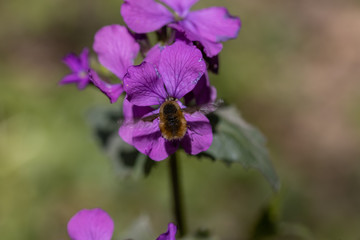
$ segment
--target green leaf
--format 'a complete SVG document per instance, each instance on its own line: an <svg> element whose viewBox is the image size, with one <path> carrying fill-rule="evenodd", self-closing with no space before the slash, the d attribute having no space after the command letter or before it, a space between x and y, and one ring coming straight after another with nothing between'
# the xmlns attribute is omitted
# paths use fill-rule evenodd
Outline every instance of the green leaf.
<svg viewBox="0 0 360 240"><path fill-rule="evenodd" d="M284 215L281 210L280 202L282 198L278 195L262 208L255 222L254 223L253 228L249 236L249 240L307 240L314 239L311 232L308 227L298 223L292 222L286 222L280 217Z"/></svg>
<svg viewBox="0 0 360 240"><path fill-rule="evenodd" d="M91 110L88 116L89 121L94 131L96 137L100 145L109 159L113 162L115 169L119 176L124 178L129 177L137 179L148 175L155 163L155 162L145 155L140 153L132 146L123 141L118 134L118 131L122 117L122 111L120 108L106 107L99 107Z"/></svg>
<svg viewBox="0 0 360 240"><path fill-rule="evenodd" d="M235 107L229 106L217 110L219 111L208 116L213 127L214 134L213 138L213 142L211 146L204 154L212 158L221 160L227 163L232 163L236 162L241 164L246 168L253 168L261 172L273 188L275 190L279 190L280 184L277 175L272 165L266 145L266 140L259 130L258 130L246 122L245 121Z"/></svg>

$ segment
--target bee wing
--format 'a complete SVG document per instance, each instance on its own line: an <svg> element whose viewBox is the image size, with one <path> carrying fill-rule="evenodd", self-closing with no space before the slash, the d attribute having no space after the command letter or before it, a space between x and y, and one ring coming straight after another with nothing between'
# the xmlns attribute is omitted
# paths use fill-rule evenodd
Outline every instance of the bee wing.
<svg viewBox="0 0 360 240"><path fill-rule="evenodd" d="M158 118L160 114L158 113L156 114L152 114L152 115L141 118L135 118L127 120L125 120L123 119L118 121L118 122L120 126L125 125L125 126L134 125L140 122L144 122L144 123L148 122L152 122L157 118Z"/></svg>
<svg viewBox="0 0 360 240"><path fill-rule="evenodd" d="M183 112L191 114L198 111L204 114L205 115L215 111L215 110L221 106L224 102L222 99L217 99L215 102L211 103L209 103L201 105L189 107L182 109Z"/></svg>
<svg viewBox="0 0 360 240"><path fill-rule="evenodd" d="M152 122L153 121L161 115L158 113L156 114L155 114L139 119L145 122Z"/></svg>

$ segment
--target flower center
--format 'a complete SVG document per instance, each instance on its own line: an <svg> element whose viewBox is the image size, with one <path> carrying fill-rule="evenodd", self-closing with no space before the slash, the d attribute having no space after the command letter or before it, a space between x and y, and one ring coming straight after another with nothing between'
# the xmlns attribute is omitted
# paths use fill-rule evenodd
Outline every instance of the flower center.
<svg viewBox="0 0 360 240"><path fill-rule="evenodd" d="M175 21L177 21L178 22L183 20L184 18L179 15L176 13L174 13L174 17Z"/></svg>
<svg viewBox="0 0 360 240"><path fill-rule="evenodd" d="M88 77L88 75L86 71L82 71L78 73L79 78L80 78L84 79Z"/></svg>

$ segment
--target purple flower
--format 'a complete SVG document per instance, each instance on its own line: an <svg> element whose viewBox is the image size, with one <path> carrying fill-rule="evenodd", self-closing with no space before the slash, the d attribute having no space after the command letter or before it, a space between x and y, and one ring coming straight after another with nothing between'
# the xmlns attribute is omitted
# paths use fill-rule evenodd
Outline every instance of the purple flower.
<svg viewBox="0 0 360 240"><path fill-rule="evenodd" d="M188 93L184 96L185 103L190 103L194 98L196 104L199 105L215 102L217 94L216 88L210 85L210 83L207 71L206 70L200 79L193 90ZM158 69L161 53L166 47L158 44L151 48L148 52L144 61L152 63ZM185 39L181 38L182 35L180 33L180 38L176 41L181 41L188 45L192 46L193 44Z"/></svg>
<svg viewBox="0 0 360 240"><path fill-rule="evenodd" d="M200 79L198 83L192 91L188 93L184 96L185 102L187 104L189 104L194 98L196 105L201 105L215 102L217 96L217 92L215 87L210 85L209 77L207 72L205 72L203 76Z"/></svg>
<svg viewBox="0 0 360 240"><path fill-rule="evenodd" d="M196 111L190 111L178 100L193 90L206 70L206 65L199 50L194 46L190 46L180 41L166 47L161 51L158 65L144 61L141 65L129 67L127 75L124 78L124 89L127 94L123 107L125 122L119 129L119 133L123 140L132 145L142 153L147 155L152 159L158 161L162 160L175 152L178 148L180 144L187 153L194 155L206 150L209 148L212 142L212 130L209 121L203 113ZM134 119L143 119L134 123ZM156 109L153 108L154 104L158 106Z"/></svg>
<svg viewBox="0 0 360 240"><path fill-rule="evenodd" d="M70 220L67 227L69 236L73 240L110 240L113 234L114 229L114 225L113 221L109 215L103 210L99 208L94 209L84 209L75 214Z"/></svg>
<svg viewBox="0 0 360 240"><path fill-rule="evenodd" d="M69 236L73 240L110 240L113 234L114 229L114 225L113 221L109 215L103 210L99 208L94 209L84 209L75 214L70 220L67 227ZM156 240L176 240L175 237L177 229L173 223L169 223L167 232L160 235Z"/></svg>
<svg viewBox="0 0 360 240"><path fill-rule="evenodd" d="M99 61L101 64L113 73L121 80L122 80L129 66L131 66L139 51L139 45L124 26L116 25L110 25L102 28L96 33L93 46L94 51L97 53ZM122 83L113 84L103 81L95 71L90 71L90 79L96 87L97 87L106 95L107 95L112 103L116 102L123 91L123 87Z"/></svg>
<svg viewBox="0 0 360 240"><path fill-rule="evenodd" d="M62 79L59 84L61 85L75 83L77 84L78 89L82 90L83 89L88 85L90 81L88 75L88 71L90 67L89 64L89 50L86 48L84 48L79 57L76 54L72 53L69 54L63 58L63 62L71 69L72 73L69 74Z"/></svg>
<svg viewBox="0 0 360 240"><path fill-rule="evenodd" d="M175 236L177 231L177 228L175 224L171 223L169 223L168 226L168 230L167 232L160 235L157 239L158 240L176 240Z"/></svg>
<svg viewBox="0 0 360 240"><path fill-rule="evenodd" d="M154 0L126 0L121 8L121 13L127 25L134 31L138 33L144 33L154 31L168 24L171 27L179 31L184 32L187 38L192 41L197 41L201 43L207 56L210 57L217 55L221 50L222 46L221 42L236 38L240 29L241 25L240 19L236 17L232 17L228 12L226 8L220 7L213 7L190 12L191 6L195 4L198 0L159 0L174 10L175 16L164 6Z"/></svg>

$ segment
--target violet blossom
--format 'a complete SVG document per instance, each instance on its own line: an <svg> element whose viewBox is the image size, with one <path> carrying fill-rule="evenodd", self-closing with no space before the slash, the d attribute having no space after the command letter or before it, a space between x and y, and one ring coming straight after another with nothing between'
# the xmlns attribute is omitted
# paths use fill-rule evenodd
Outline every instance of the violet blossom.
<svg viewBox="0 0 360 240"><path fill-rule="evenodd" d="M119 129L119 134L124 141L132 145L142 153L147 155L152 159L158 161L162 160L175 152L178 148L181 145L187 153L195 155L208 149L212 142L212 130L209 121L205 115L200 112L195 112L191 114L184 113L184 117L186 121L187 127L186 133L181 139L171 140L164 138L159 126L160 121L158 117L154 119L150 122L146 121L135 121L133 120L159 114L159 107L165 102L172 98L183 110L185 107L179 100L194 89L200 79L206 71L206 65L199 50L194 46L190 46L180 41L176 41L173 45L165 47L161 52L159 61L155 64L144 61L141 65L128 67L128 74L124 77L124 89L127 95L124 101L123 109L125 121ZM156 105L156 109L152 108Z"/></svg>
<svg viewBox="0 0 360 240"><path fill-rule="evenodd" d="M114 223L108 213L103 210L99 208L94 209L84 209L78 212L72 217L68 223L67 227L69 236L73 240L111 240L114 230ZM169 223L167 232L160 235L156 240L176 240L175 236L177 229L173 223Z"/></svg>
<svg viewBox="0 0 360 240"><path fill-rule="evenodd" d="M73 240L110 240L113 234L114 229L114 225L113 221L107 212L99 208L94 209L84 209L78 212L72 217L68 223L67 227L69 236Z"/></svg>
<svg viewBox="0 0 360 240"><path fill-rule="evenodd" d="M222 49L222 44L220 43L237 37L241 24L240 19L229 14L226 8L222 7L212 7L194 11L188 11L199 0L158 0L164 3L172 9L176 14L172 14L164 5L153 0L125 0L121 8L121 14L129 28L138 33L145 33L157 30L166 25L184 33L189 40L199 42L203 45L205 53L208 57L212 57L218 54Z"/></svg>
<svg viewBox="0 0 360 240"><path fill-rule="evenodd" d="M131 66L139 51L139 45L128 31L126 27L114 24L102 27L95 35L93 47L94 51L97 53L99 62L105 67L113 73L121 80L122 80L129 66ZM115 103L123 91L123 85L121 82L114 84L104 81L95 71L91 70L89 75L92 82L97 87L109 98L111 103Z"/></svg>
<svg viewBox="0 0 360 240"><path fill-rule="evenodd" d="M217 96L217 92L215 87L211 85L207 71L205 71L192 91L191 91L184 96L185 103L191 103L193 99L197 105L207 104L215 101ZM146 57L144 61L152 63L158 69L161 53L167 46L162 46L161 44L157 44L151 48L147 53ZM181 41L188 45L193 46L193 44L186 39L180 38L184 35L180 35L180 37L175 40L179 42Z"/></svg>
<svg viewBox="0 0 360 240"><path fill-rule="evenodd" d="M160 235L157 239L158 240L176 240L175 235L176 237L177 228L175 224L171 223L168 224L168 228L167 232L164 233Z"/></svg>
<svg viewBox="0 0 360 240"><path fill-rule="evenodd" d="M88 75L88 72L90 68L89 59L89 49L85 47L79 56L75 55L77 54L71 53L65 56L62 60L70 69L72 72L64 77L59 83L61 85L67 84L71 84L75 83L80 90L84 89L90 82Z"/></svg>

